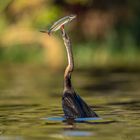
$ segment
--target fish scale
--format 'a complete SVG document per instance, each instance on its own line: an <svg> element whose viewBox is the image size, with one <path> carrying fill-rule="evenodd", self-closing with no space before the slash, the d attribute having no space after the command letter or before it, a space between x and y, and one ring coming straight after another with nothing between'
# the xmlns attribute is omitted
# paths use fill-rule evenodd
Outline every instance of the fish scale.
<svg viewBox="0 0 140 140"><path fill-rule="evenodd" d="M58 30L64 25L70 22L77 17L75 16L77 15L68 15L70 16L66 16L58 20L52 25L48 31L47 30L43 30L40 32L47 33L50 35L53 31L54 32Z"/></svg>

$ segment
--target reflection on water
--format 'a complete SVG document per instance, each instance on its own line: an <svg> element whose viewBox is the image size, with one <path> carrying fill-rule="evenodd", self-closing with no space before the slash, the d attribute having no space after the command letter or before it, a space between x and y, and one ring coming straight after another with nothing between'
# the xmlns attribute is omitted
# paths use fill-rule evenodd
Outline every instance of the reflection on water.
<svg viewBox="0 0 140 140"><path fill-rule="evenodd" d="M101 118L99 117L94 117L96 118L92 117L94 118L91 117L89 118L76 118L71 120L75 122L79 122L92 121L101 120ZM42 118L43 120L50 121L62 121L60 122L64 121L67 121L67 119L63 117L50 117L46 118Z"/></svg>
<svg viewBox="0 0 140 140"><path fill-rule="evenodd" d="M81 136L79 137L88 136L92 136L93 135L92 132L84 131L79 131L73 130L75 131L71 130L73 131L68 130L70 131L64 131L63 134L65 136L75 136L73 137L79 136L77 137Z"/></svg>
<svg viewBox="0 0 140 140"><path fill-rule="evenodd" d="M92 72L74 72L72 81L73 79L74 86L76 90L94 109L99 115L103 119L95 120L79 120L78 123L74 123L70 125L65 121L62 121L63 112L61 106L61 99L63 87L63 73L58 73L50 72L44 67L28 67L23 66L21 67L1 67L0 70L0 139L5 140L22 140L27 139L31 140L38 139L64 139L68 138L77 139L77 138L91 140L94 138L94 140L121 140L125 139L129 140L136 140L140 139L139 133L140 131L140 118L139 120L140 112L140 73L108 73L96 74ZM53 116L57 116L57 118L53 118ZM61 120L61 121L54 120L56 119Z"/></svg>

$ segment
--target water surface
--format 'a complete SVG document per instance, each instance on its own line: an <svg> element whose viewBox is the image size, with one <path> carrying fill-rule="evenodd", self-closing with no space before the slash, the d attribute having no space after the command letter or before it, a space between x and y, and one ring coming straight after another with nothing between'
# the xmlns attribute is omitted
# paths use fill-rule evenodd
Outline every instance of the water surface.
<svg viewBox="0 0 140 140"><path fill-rule="evenodd" d="M0 139L7 140L28 140L45 139L50 140L71 138L74 140L76 139L85 140L140 140L140 118L140 73L125 73L127 72L119 73L115 72L105 73L96 73L91 71L80 71L82 72L75 71L73 75L73 82L75 89L85 101L92 106L96 112L103 120L87 120L84 122L79 122L69 125L65 121L49 120L42 119L40 118L63 117L63 112L61 106L61 99L63 88L63 73L49 72L47 68L43 67L39 67L19 66L18 67L12 66L7 67L5 66L0 68Z"/></svg>

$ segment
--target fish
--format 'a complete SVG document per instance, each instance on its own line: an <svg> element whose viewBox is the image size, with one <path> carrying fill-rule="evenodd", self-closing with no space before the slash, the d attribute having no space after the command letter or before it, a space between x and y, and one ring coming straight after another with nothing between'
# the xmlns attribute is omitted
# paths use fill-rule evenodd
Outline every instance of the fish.
<svg viewBox="0 0 140 140"><path fill-rule="evenodd" d="M41 30L41 32L46 33L48 33L49 36L52 32L54 32L58 30L66 24L70 22L77 17L75 16L77 15L68 15L70 16L66 16L58 20L51 26L49 30Z"/></svg>

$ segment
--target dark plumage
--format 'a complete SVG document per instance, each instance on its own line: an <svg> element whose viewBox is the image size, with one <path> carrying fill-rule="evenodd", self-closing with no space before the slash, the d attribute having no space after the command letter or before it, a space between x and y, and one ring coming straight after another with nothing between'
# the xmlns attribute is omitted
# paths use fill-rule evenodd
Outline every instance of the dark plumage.
<svg viewBox="0 0 140 140"><path fill-rule="evenodd" d="M98 117L98 116L85 102L79 95L74 92L76 91L71 91L71 90L69 91L65 91L62 98L62 105L64 113L66 118L81 118L94 117Z"/></svg>
<svg viewBox="0 0 140 140"><path fill-rule="evenodd" d="M73 57L71 43L69 37L66 33L64 29L64 27L61 28L62 34L62 35L67 52L68 60L68 65L65 70L64 79L64 90L62 100L62 105L64 113L66 118L81 118L94 117L98 117L98 116L85 102L74 90L71 83L71 74L73 70L74 66L74 62Z"/></svg>
<svg viewBox="0 0 140 140"><path fill-rule="evenodd" d="M65 76L64 83L64 90L62 98L62 105L65 116L65 118L81 118L94 117L98 117L98 116L87 104L74 90L71 83L71 78L72 77L68 76L66 78Z"/></svg>

